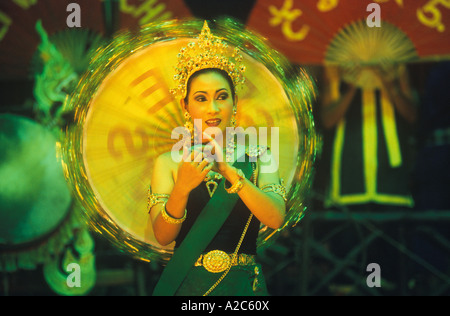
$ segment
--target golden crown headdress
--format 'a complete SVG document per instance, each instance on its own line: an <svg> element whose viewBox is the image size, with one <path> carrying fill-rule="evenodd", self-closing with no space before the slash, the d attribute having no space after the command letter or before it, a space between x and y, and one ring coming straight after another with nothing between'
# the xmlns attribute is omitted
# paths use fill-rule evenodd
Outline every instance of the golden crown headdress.
<svg viewBox="0 0 450 316"><path fill-rule="evenodd" d="M210 33L210 28L205 20L201 33L198 38L198 41L190 42L187 46L182 48L177 56L178 62L175 68L176 73L173 78L178 85L173 89L171 89L171 93L182 97L186 97L187 82L191 75L200 70L210 68L216 68L226 71L229 76L232 80L236 89L245 82L244 72L246 67L242 64L243 58L238 47L231 52L226 42Z"/></svg>

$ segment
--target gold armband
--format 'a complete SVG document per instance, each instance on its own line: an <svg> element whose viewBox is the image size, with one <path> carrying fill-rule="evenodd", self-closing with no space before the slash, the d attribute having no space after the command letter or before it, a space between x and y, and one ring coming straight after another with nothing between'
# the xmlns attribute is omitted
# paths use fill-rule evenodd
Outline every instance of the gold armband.
<svg viewBox="0 0 450 316"><path fill-rule="evenodd" d="M149 187L148 192L148 204L147 209L148 213L150 212L152 207L156 205L156 204L163 203L167 202L167 201L170 196L169 194L160 194L152 193L151 187Z"/></svg>
<svg viewBox="0 0 450 316"><path fill-rule="evenodd" d="M272 192L281 196L286 203L287 199L286 194L286 189L284 185L283 180L281 180L281 184L269 184L262 187L261 190L265 192Z"/></svg>

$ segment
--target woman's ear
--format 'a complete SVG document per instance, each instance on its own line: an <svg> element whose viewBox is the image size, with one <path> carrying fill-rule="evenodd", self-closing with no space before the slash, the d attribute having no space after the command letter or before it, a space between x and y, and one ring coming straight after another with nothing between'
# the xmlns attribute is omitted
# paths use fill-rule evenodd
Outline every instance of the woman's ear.
<svg viewBox="0 0 450 316"><path fill-rule="evenodd" d="M185 102L185 99L184 98L180 100L180 104L183 110L188 111L188 106Z"/></svg>

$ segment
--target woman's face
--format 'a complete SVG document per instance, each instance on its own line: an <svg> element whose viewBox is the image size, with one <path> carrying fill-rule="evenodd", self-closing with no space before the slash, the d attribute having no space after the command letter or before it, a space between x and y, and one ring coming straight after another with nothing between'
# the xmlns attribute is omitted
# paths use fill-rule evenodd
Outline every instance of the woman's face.
<svg viewBox="0 0 450 316"><path fill-rule="evenodd" d="M226 127L229 127L233 112L233 108L235 101L233 98L231 88L227 80L220 74L216 72L207 72L199 75L192 80L190 86L187 104L183 104L193 120L201 120L201 131L205 131L209 127L216 127L220 129L225 137ZM185 103L183 99L181 103ZM200 126L196 126L199 130Z"/></svg>

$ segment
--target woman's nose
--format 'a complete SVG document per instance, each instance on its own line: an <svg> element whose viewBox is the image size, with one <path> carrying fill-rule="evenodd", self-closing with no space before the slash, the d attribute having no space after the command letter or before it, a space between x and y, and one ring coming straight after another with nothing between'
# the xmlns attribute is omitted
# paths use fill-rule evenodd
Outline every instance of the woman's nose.
<svg viewBox="0 0 450 316"><path fill-rule="evenodd" d="M216 113L220 111L220 110L219 106L215 100L214 100L212 101L211 101L208 107L208 113Z"/></svg>

